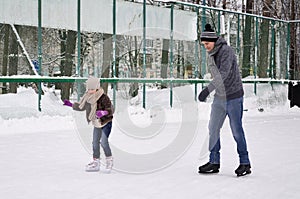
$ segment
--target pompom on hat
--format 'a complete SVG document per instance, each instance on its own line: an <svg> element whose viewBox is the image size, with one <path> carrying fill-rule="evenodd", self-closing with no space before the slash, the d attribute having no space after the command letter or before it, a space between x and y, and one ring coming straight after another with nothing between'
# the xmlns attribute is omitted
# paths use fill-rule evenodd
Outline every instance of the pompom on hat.
<svg viewBox="0 0 300 199"><path fill-rule="evenodd" d="M99 89L100 87L100 82L99 78L93 77L89 77L87 81L86 84L87 89Z"/></svg>
<svg viewBox="0 0 300 199"><path fill-rule="evenodd" d="M218 37L216 33L212 28L210 24L206 24L205 27L204 31L201 33L200 38L201 41L216 42L218 39Z"/></svg>

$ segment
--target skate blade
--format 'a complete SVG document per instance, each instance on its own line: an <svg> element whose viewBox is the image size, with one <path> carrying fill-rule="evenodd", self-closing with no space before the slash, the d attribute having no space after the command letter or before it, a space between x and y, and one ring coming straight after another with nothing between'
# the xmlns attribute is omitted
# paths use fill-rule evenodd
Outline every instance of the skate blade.
<svg viewBox="0 0 300 199"><path fill-rule="evenodd" d="M219 173L219 170L203 171L200 171L199 169L198 173L201 174L212 174Z"/></svg>
<svg viewBox="0 0 300 199"><path fill-rule="evenodd" d="M99 172L101 170L87 170L87 169L84 171L89 172Z"/></svg>
<svg viewBox="0 0 300 199"><path fill-rule="evenodd" d="M237 177L241 177L252 173L251 172L250 170L248 171L246 171L240 174L237 174Z"/></svg>
<svg viewBox="0 0 300 199"><path fill-rule="evenodd" d="M85 171L88 172L99 172L100 170L100 168L96 169L97 168L87 168L86 166Z"/></svg>
<svg viewBox="0 0 300 199"><path fill-rule="evenodd" d="M106 174L110 174L111 173L111 169L101 169L100 172Z"/></svg>

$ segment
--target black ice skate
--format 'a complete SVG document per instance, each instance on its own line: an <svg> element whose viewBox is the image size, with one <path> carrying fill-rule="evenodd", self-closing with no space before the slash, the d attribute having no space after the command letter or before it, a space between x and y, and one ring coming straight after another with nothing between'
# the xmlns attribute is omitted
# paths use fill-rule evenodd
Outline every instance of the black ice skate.
<svg viewBox="0 0 300 199"><path fill-rule="evenodd" d="M220 164L213 164L209 162L207 163L206 164L199 167L199 171L197 172L207 174L213 173L217 173L219 172Z"/></svg>
<svg viewBox="0 0 300 199"><path fill-rule="evenodd" d="M251 173L250 167L251 168L250 164L246 164L246 165L241 164L235 171L235 173L236 173L238 177L246 175Z"/></svg>

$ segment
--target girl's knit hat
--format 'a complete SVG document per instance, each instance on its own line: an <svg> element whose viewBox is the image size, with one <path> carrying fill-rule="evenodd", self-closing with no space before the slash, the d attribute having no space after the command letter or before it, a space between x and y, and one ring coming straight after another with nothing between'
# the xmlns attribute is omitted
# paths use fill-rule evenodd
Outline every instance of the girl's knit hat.
<svg viewBox="0 0 300 199"><path fill-rule="evenodd" d="M212 28L210 24L206 24L205 27L204 31L202 32L200 37L201 41L215 42L217 41L218 37L216 33Z"/></svg>
<svg viewBox="0 0 300 199"><path fill-rule="evenodd" d="M100 87L100 80L98 78L94 77L90 77L90 79L89 77L86 83L87 89L99 89Z"/></svg>

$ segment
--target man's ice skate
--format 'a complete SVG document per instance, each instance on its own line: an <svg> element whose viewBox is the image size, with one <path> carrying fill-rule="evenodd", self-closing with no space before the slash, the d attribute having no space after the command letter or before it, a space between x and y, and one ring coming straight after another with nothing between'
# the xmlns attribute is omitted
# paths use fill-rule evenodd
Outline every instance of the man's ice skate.
<svg viewBox="0 0 300 199"><path fill-rule="evenodd" d="M251 173L250 167L251 168L250 164L246 164L246 165L241 164L235 171L235 173L236 173L238 177L246 175Z"/></svg>
<svg viewBox="0 0 300 199"><path fill-rule="evenodd" d="M213 164L209 162L207 163L206 164L199 167L199 171L197 172L204 174L218 173L219 172L220 164Z"/></svg>
<svg viewBox="0 0 300 199"><path fill-rule="evenodd" d="M86 171L89 172L96 172L100 170L100 163L99 159L94 159L93 161L86 165Z"/></svg>

